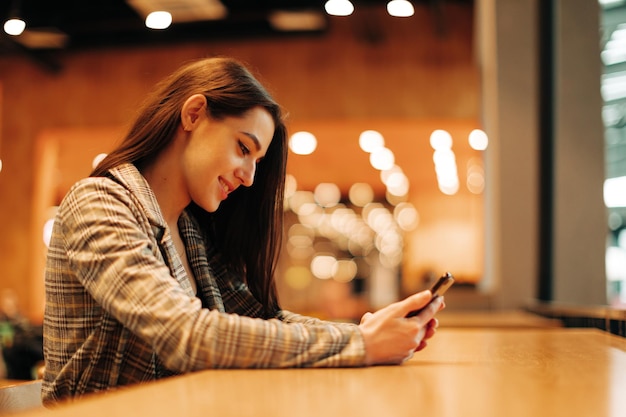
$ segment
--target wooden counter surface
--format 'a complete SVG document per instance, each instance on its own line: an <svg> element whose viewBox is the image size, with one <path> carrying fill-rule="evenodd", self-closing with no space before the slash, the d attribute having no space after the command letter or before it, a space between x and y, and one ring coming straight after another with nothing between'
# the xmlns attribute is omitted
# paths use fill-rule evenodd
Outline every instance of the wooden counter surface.
<svg viewBox="0 0 626 417"><path fill-rule="evenodd" d="M476 327L481 328L489 327L494 328L535 328L558 327L563 327L561 321L557 319L544 317L537 314L519 310L477 311L459 311L446 309L437 314L441 328L459 327L464 328L468 327L472 328Z"/></svg>
<svg viewBox="0 0 626 417"><path fill-rule="evenodd" d="M205 371L95 396L53 410L38 410L22 413L27 416L107 417L111 416L190 417L220 416L297 417L315 416L406 417L492 417L585 417L626 416L626 339L593 329L546 328L542 329L514 329L442 328L427 348L404 365L349 369L227 370Z"/></svg>

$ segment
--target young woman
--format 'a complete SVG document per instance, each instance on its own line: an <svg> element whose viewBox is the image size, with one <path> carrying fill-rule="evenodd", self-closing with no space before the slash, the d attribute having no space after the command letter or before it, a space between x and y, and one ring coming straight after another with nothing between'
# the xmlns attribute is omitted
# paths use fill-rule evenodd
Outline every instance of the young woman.
<svg viewBox="0 0 626 417"><path fill-rule="evenodd" d="M241 63L230 58L209 58L187 64L162 82L148 98L124 141L85 179L73 186L59 207L48 252L46 271L46 306L44 322L45 369L42 394L45 405L110 388L153 380L171 375L211 368L328 367L401 363L426 345L437 324L434 313L443 306L441 301L431 304L422 314L406 320L406 313L427 304L431 292L424 291L372 314L366 314L359 325L330 323L279 309L273 277L280 246L284 184L287 154L286 131L279 106Z"/></svg>

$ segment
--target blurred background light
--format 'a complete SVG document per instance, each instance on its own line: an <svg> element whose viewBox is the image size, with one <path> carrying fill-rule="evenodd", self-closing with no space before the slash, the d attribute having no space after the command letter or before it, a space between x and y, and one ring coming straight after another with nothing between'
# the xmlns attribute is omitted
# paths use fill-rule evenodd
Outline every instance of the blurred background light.
<svg viewBox="0 0 626 417"><path fill-rule="evenodd" d="M328 0L325 4L325 9L328 14L334 16L347 16L351 15L354 11L354 7L352 3L348 0Z"/></svg>
<svg viewBox="0 0 626 417"><path fill-rule="evenodd" d="M430 136L430 145L434 150L449 149L452 147L452 138L449 132L441 129L437 129L432 132Z"/></svg>
<svg viewBox="0 0 626 417"><path fill-rule="evenodd" d="M5 21L4 26L4 31L9 35L14 36L18 36L22 34L25 30L26 24L22 19L16 18L12 18Z"/></svg>
<svg viewBox="0 0 626 417"><path fill-rule="evenodd" d="M410 203L404 202L397 205L394 209L393 214L396 221L401 229L405 231L411 231L416 229L419 223L419 215L417 209Z"/></svg>
<svg viewBox="0 0 626 417"><path fill-rule="evenodd" d="M332 278L339 282L349 282L353 280L356 276L357 272L357 264L351 259L342 259L336 261L333 266L332 273Z"/></svg>
<svg viewBox="0 0 626 417"><path fill-rule="evenodd" d="M387 3L387 10L390 16L397 17L408 17L413 16L414 12L414 8L412 4L407 0L392 0Z"/></svg>
<svg viewBox="0 0 626 417"><path fill-rule="evenodd" d="M335 265L337 261L335 257L330 255L317 255L312 259L311 264L311 271L316 278L323 279L328 279L332 278Z"/></svg>
<svg viewBox="0 0 626 417"><path fill-rule="evenodd" d="M611 178L605 180L604 185L604 200L606 207L612 208L619 207L626 207L626 175L621 177Z"/></svg>
<svg viewBox="0 0 626 417"><path fill-rule="evenodd" d="M375 149L379 148L384 147L385 143L383 135L379 132L374 130L365 130L360 134L359 139L359 145L362 150L368 153L372 153Z"/></svg>
<svg viewBox="0 0 626 417"><path fill-rule="evenodd" d="M362 207L369 203L373 201L374 197L374 192L371 185L367 183L354 183L349 190L349 199L351 203L358 207Z"/></svg>
<svg viewBox="0 0 626 417"><path fill-rule="evenodd" d="M488 139L487 134L483 131L479 129L475 129L470 132L468 139L470 145L472 149L480 151L486 150L488 145Z"/></svg>
<svg viewBox="0 0 626 417"><path fill-rule="evenodd" d="M314 197L318 204L323 207L331 207L336 206L339 202L341 198L341 192L339 188L336 184L332 183L319 183L315 188L314 193Z"/></svg>
<svg viewBox="0 0 626 417"><path fill-rule="evenodd" d="M380 170L386 170L391 169L394 165L395 161L395 157L392 151L385 147L380 147L375 149L374 149L370 155L370 163L375 169Z"/></svg>
<svg viewBox="0 0 626 417"><path fill-rule="evenodd" d="M310 271L307 267L301 266L291 266L284 272L284 278L286 285L295 290L303 290L309 286L312 280L312 276Z"/></svg>
<svg viewBox="0 0 626 417"><path fill-rule="evenodd" d="M166 29L171 25L172 21L172 16L169 12L165 11L156 11L149 13L145 20L145 24L147 28L158 30Z"/></svg>
<svg viewBox="0 0 626 417"><path fill-rule="evenodd" d="M387 180L386 184L388 192L396 196L403 196L408 194L409 188L409 181L405 174L401 172L397 172L390 175Z"/></svg>
<svg viewBox="0 0 626 417"><path fill-rule="evenodd" d="M289 147L293 153L300 155L309 155L313 153L317 147L317 138L312 133L305 131L299 131L291 135L289 142Z"/></svg>

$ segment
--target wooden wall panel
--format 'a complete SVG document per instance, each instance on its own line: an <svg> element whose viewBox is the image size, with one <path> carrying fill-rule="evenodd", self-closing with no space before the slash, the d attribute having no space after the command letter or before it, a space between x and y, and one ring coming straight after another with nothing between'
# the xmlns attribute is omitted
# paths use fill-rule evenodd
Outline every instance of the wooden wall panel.
<svg viewBox="0 0 626 417"><path fill-rule="evenodd" d="M415 18L398 20L388 17L383 9L369 8L348 18L332 18L328 34L287 38L196 42L188 44L155 46L147 48L116 48L58 54L63 68L59 74L48 73L24 56L0 57L0 81L3 85L2 130L2 158L4 165L0 180L0 287L15 289L21 301L21 306L34 320L41 317L41 297L32 294L41 290L41 275L33 271L33 258L40 255L33 249L40 225L34 219L40 210L41 198L33 193L40 188L37 165L46 158L37 152L37 140L53 131L84 129L88 132L110 129L123 129L133 117L136 107L151 86L186 60L209 55L232 55L249 63L288 112L290 124L348 120L410 120L414 121L461 120L470 125L479 124L479 76L472 57L472 11L470 7L451 4L445 6L446 33L438 33L430 9L418 6ZM395 151L404 158L414 153L412 141L407 140ZM367 177L371 174L353 169L357 177ZM316 168L329 164L324 161L315 161Z"/></svg>

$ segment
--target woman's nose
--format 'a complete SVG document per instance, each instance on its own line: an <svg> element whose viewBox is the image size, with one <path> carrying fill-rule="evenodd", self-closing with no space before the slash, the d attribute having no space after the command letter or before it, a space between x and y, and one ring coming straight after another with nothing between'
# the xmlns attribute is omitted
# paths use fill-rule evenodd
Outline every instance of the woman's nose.
<svg viewBox="0 0 626 417"><path fill-rule="evenodd" d="M240 167L236 173L236 175L241 182L243 186L249 187L252 186L254 179L256 169L256 165L255 161L250 161Z"/></svg>

